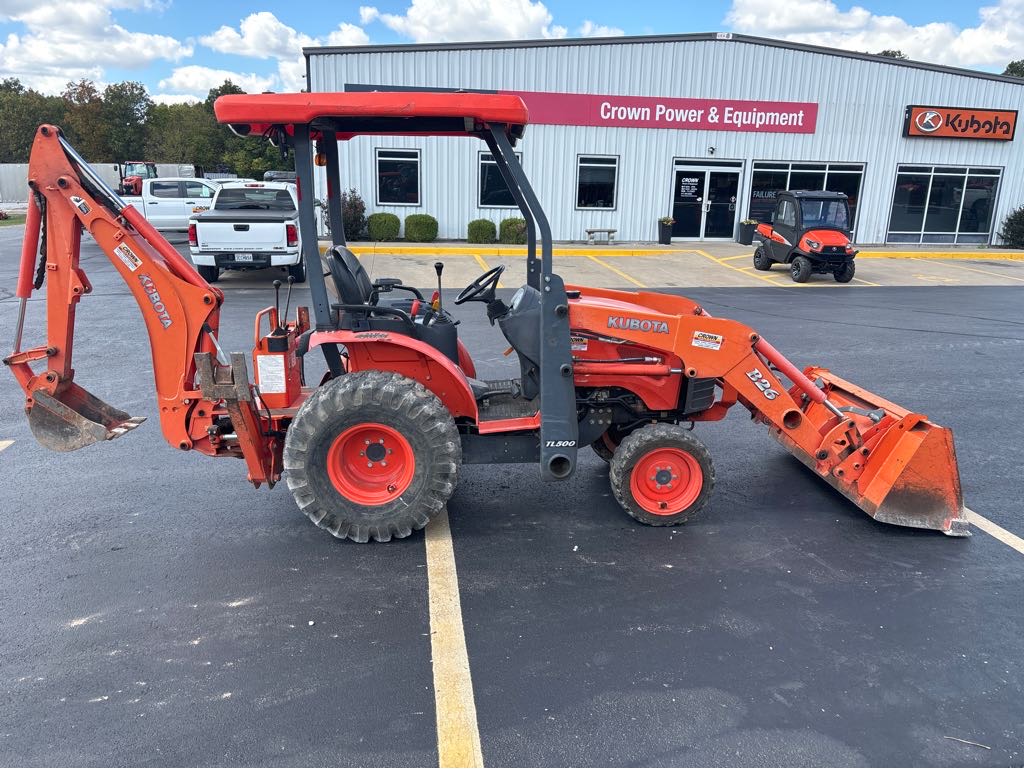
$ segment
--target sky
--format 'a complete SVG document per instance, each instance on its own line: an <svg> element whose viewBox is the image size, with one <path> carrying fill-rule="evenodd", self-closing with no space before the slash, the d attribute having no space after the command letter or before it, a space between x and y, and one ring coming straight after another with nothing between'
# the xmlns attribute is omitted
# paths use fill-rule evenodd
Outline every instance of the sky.
<svg viewBox="0 0 1024 769"><path fill-rule="evenodd" d="M866 0L861 4L832 0L633 0L627 3L597 3L585 0L379 0L315 2L204 0L0 0L0 78L14 77L44 93L59 94L70 79L88 78L102 85L123 80L141 81L157 103L202 100L208 91L228 78L249 91L292 91L304 88L303 46L352 45L686 33L729 31L868 52L899 48L915 60L1000 72L1010 60L1024 58L1024 0Z"/></svg>

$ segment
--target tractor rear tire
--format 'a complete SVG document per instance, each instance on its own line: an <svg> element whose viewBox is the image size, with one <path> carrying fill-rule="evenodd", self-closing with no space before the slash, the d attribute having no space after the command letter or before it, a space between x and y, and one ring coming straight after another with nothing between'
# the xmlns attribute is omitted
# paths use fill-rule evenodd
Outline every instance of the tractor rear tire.
<svg viewBox="0 0 1024 769"><path fill-rule="evenodd" d="M669 424L653 424L638 429L622 440L610 463L610 481L615 498L627 513L639 522L653 526L675 526L690 520L706 505L714 487L715 473L710 454L705 446L685 428Z"/></svg>
<svg viewBox="0 0 1024 769"><path fill-rule="evenodd" d="M297 263L299 264L288 266L287 269L288 275L293 279L294 283L306 283L306 270L303 262Z"/></svg>
<svg viewBox="0 0 1024 769"><path fill-rule="evenodd" d="M759 245L756 249L753 255L753 265L756 270L763 271L768 271L772 269L773 262L766 252L763 245Z"/></svg>
<svg viewBox="0 0 1024 769"><path fill-rule="evenodd" d="M339 538L364 543L370 540L384 542L409 536L439 514L454 491L461 462L461 443L454 419L438 398L419 383L396 373L371 370L351 373L326 382L307 399L287 430L284 453L287 484L301 510L319 527Z"/></svg>
<svg viewBox="0 0 1024 769"><path fill-rule="evenodd" d="M214 283L218 281L220 276L220 268L215 265L200 265L196 267L199 274L207 283Z"/></svg>
<svg viewBox="0 0 1024 769"><path fill-rule="evenodd" d="M841 267L834 271L834 278L839 283L847 283L851 282L855 274L855 263L851 261L846 263Z"/></svg>
<svg viewBox="0 0 1024 769"><path fill-rule="evenodd" d="M790 265L790 269L792 280L797 283L803 283L807 282L811 275L813 270L812 263L807 257L801 256L795 256Z"/></svg>

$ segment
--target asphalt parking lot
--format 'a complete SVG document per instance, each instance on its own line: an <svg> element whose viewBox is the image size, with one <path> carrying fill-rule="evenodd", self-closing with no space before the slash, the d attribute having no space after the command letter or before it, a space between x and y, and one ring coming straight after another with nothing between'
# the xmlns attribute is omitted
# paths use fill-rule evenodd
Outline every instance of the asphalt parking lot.
<svg viewBox="0 0 1024 769"><path fill-rule="evenodd" d="M606 465L585 450L576 476L561 484L543 484L534 466L466 466L448 511L479 744L487 765L1023 765L1024 554L982 530L962 540L875 523L818 480L736 409L725 422L697 427L715 459L718 481L711 507L679 530L642 527L624 514L609 494ZM124 439L65 455L48 454L30 436L13 379L0 388L0 505L6 524L0 540L0 765L438 765L459 735L439 737L435 719L454 706L439 698L429 596L433 584L422 534L383 546L335 541L300 515L285 487L253 490L240 464L177 451L164 443L157 423L148 345L136 304L91 241L81 261L96 290L80 304L75 379L106 401L151 420ZM1024 536L1021 512L1019 391L1024 369L1024 261L869 258L858 263L859 282L844 287L819 277L797 288L784 272L753 275L741 253L704 249L659 256L565 256L556 261L567 283L685 290L710 310L751 324L799 365L818 364L954 430L967 505L1013 535ZM254 312L272 302L271 274L226 275L221 339L228 350L250 350ZM509 365L503 340L475 304L459 308L460 332L484 377L499 377ZM521 263L483 251L446 257L446 299L489 265L507 262L506 289L522 282ZM425 288L435 281L430 254L363 254L372 276L396 275ZM13 335L17 227L0 231L0 328ZM40 330L42 303L33 301L29 318Z"/></svg>

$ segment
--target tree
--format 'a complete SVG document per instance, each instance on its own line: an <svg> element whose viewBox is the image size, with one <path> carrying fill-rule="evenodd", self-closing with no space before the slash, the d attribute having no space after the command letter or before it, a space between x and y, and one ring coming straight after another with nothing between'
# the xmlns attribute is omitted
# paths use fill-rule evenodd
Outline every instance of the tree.
<svg viewBox="0 0 1024 769"><path fill-rule="evenodd" d="M1024 59L1010 61L1002 74L1004 75L1016 77L1020 78L1024 78Z"/></svg>
<svg viewBox="0 0 1024 769"><path fill-rule="evenodd" d="M119 162L132 159L141 160L145 149L147 121L154 105L142 83L128 81L109 85L103 90L101 116L106 128L108 149L112 154L111 160Z"/></svg>
<svg viewBox="0 0 1024 769"><path fill-rule="evenodd" d="M908 60L910 57L899 49L885 49L874 55L901 60Z"/></svg>
<svg viewBox="0 0 1024 769"><path fill-rule="evenodd" d="M22 163L27 162L30 149L38 126L45 123L61 125L64 115L64 102L60 97L45 96L31 89L24 88L20 82L13 78L9 78L0 83L0 163Z"/></svg>
<svg viewBox="0 0 1024 769"><path fill-rule="evenodd" d="M108 143L109 127L104 120L104 107L102 97L92 80L83 79L76 82L69 82L62 95L65 105L65 115L62 126L71 141L86 160L92 162L113 161Z"/></svg>

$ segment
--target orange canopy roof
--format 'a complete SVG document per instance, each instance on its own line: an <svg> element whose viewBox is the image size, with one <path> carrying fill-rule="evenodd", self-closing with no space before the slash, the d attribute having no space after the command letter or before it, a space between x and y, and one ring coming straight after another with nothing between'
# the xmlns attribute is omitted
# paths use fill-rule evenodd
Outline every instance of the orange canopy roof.
<svg viewBox="0 0 1024 769"><path fill-rule="evenodd" d="M362 92L223 95L216 100L214 109L217 121L231 125L239 133L260 135L273 126L311 124L313 129L332 128L338 132L338 138L350 138L358 134L463 135L474 133L482 123L508 123L511 137L521 136L528 119L527 108L519 96L504 94L396 91L392 92Z"/></svg>

